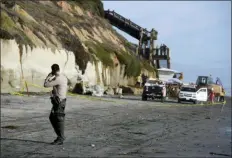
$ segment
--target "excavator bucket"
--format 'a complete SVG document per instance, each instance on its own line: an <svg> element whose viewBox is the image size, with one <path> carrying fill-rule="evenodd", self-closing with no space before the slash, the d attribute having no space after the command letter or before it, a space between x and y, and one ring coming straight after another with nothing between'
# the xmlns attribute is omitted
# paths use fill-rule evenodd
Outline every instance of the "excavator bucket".
<svg viewBox="0 0 232 158"><path fill-rule="evenodd" d="M223 88L222 82L221 81L219 77L217 77L216 80L216 84L221 86Z"/></svg>

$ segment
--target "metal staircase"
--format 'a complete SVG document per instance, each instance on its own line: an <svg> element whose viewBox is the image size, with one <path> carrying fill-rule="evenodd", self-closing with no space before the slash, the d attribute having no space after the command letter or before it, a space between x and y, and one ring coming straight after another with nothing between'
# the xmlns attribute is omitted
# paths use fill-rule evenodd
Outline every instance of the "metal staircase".
<svg viewBox="0 0 232 158"><path fill-rule="evenodd" d="M155 60L155 66L160 69L160 65L159 61L162 60L166 60L167 62L167 68L170 68L170 57L169 48L165 45L164 44L159 47L155 48L154 47L154 41L158 39L157 38L158 32L154 29L153 28L150 32L145 28L143 28L130 20L115 12L114 11L106 10L105 12L104 10L105 16L105 18L114 26L130 35L136 39L139 40L137 55L145 59L150 61L151 65L152 63L153 65Z"/></svg>

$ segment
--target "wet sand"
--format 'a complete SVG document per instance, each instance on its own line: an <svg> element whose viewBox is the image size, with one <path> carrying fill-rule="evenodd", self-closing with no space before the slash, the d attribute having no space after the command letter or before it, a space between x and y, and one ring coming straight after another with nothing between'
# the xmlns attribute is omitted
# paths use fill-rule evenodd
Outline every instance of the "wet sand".
<svg viewBox="0 0 232 158"><path fill-rule="evenodd" d="M56 137L48 118L51 107L49 96L45 95L26 97L19 96L1 95L1 157L88 157L92 156L101 157L197 157L221 157L218 155L213 155L211 152L218 154L226 154L222 157L230 157L225 155L231 155L231 102L229 99L221 112L222 105L207 106L188 104L179 104L175 102L170 102L162 103L154 101L141 101L139 97L126 97L125 99L109 98L104 98L101 100L91 97L87 98L83 97L68 97L66 112L65 133L66 139L63 145L57 146L49 145Z"/></svg>

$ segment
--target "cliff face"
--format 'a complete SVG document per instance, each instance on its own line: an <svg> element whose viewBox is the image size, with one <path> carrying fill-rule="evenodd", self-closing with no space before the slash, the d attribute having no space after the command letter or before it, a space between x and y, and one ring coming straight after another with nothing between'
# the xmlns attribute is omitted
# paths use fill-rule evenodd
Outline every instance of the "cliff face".
<svg viewBox="0 0 232 158"><path fill-rule="evenodd" d="M59 64L63 73L65 73L70 81L70 86L73 87L80 76L86 84L93 85L100 84L113 87L118 84L126 86L135 84L135 78L141 73L145 73L151 77L155 76L154 70L146 61L142 61L136 58L127 41L115 31L112 27L103 17L104 12L102 3L98 0L87 1L16 1L12 4L6 1L1 1L1 28L0 32L1 44L1 86L2 92L14 91L23 87L26 80L28 84L29 91L44 91L36 85L42 85L45 77L50 72L50 68L53 63Z"/></svg>

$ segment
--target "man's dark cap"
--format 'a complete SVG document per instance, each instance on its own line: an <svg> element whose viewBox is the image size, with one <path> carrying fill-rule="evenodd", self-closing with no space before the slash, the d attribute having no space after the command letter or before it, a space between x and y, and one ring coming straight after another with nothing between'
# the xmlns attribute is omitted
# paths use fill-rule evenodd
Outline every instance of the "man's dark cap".
<svg viewBox="0 0 232 158"><path fill-rule="evenodd" d="M56 71L55 72L60 70L59 65L57 64L53 64L51 67L52 71Z"/></svg>

